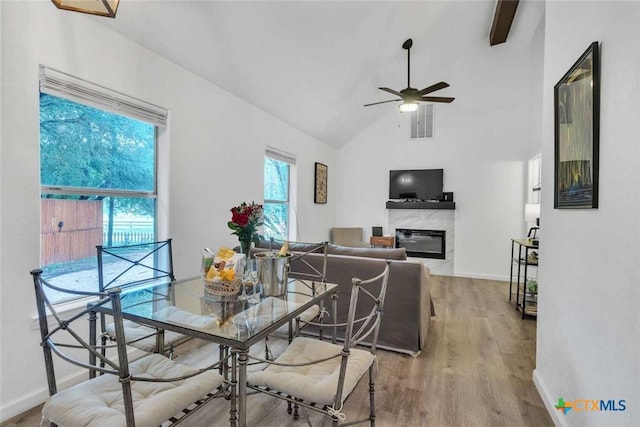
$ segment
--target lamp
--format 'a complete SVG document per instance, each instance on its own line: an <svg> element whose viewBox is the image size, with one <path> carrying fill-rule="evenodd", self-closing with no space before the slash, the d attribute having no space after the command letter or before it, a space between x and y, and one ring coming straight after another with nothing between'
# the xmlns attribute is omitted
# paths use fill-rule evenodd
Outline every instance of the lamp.
<svg viewBox="0 0 640 427"><path fill-rule="evenodd" d="M408 102L406 101L401 104L400 105L399 110L400 108L400 112L410 112L415 111L418 109L418 105L416 102L410 101Z"/></svg>
<svg viewBox="0 0 640 427"><path fill-rule="evenodd" d="M115 18L119 0L51 0L57 8L72 11L102 16L106 17Z"/></svg>
<svg viewBox="0 0 640 427"><path fill-rule="evenodd" d="M525 220L529 222L531 222L535 221L537 226L539 226L540 208L540 204L528 203L526 204L525 205Z"/></svg>

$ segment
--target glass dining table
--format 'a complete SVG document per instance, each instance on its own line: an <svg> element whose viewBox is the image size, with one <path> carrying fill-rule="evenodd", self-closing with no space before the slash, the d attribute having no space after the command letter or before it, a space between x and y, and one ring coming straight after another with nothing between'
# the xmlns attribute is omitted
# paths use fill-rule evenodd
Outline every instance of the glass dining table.
<svg viewBox="0 0 640 427"><path fill-rule="evenodd" d="M245 299L239 299L235 296L223 296L210 294L201 277L170 282L164 281L156 283L152 282L124 289L120 292L123 318L163 330L174 331L185 335L210 341L219 344L222 349L232 349L227 367L230 372L230 425L242 427L246 426L247 394L246 386L248 355L250 347L264 339L278 329L292 321L306 310L322 301L337 290L336 284L289 279L286 291L283 296L262 296L259 303L251 304ZM105 314L111 314L108 305L95 310ZM223 350L219 354L222 360ZM157 339L160 346L161 339Z"/></svg>

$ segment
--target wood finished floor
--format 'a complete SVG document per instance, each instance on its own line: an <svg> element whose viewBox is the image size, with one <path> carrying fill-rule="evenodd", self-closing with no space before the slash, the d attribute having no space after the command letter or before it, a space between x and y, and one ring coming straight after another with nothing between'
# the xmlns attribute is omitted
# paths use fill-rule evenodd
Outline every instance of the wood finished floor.
<svg viewBox="0 0 640 427"><path fill-rule="evenodd" d="M403 426L523 426L538 427L554 426L532 382L532 372L535 366L536 320L523 320L508 299L508 283L474 279L432 276L432 293L436 314L431 320L427 345L421 356L415 358L381 350L378 354L379 372L376 384L377 427ZM259 395L253 395L248 398L248 426L273 427L307 425L302 421L294 422L286 412L284 402ZM213 402L193 415L182 424L186 427L228 426L228 401L221 399ZM348 420L367 415L368 407L368 395L366 381L362 381L347 402L344 410ZM38 427L40 422L39 407L2 424L2 426ZM331 424L317 414L311 413L310 417L314 425L326 426Z"/></svg>

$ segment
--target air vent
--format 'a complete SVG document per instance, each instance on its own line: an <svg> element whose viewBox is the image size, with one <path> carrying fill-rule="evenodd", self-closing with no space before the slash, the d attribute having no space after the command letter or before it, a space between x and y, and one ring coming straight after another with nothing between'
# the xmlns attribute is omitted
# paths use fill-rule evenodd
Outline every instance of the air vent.
<svg viewBox="0 0 640 427"><path fill-rule="evenodd" d="M411 113L411 138L428 138L433 136L433 104L419 104L418 109Z"/></svg>

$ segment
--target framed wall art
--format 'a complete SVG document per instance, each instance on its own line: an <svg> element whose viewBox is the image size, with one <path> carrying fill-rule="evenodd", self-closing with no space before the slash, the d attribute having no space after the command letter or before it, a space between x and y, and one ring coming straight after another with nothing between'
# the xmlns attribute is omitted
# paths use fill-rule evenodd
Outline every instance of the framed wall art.
<svg viewBox="0 0 640 427"><path fill-rule="evenodd" d="M314 203L319 204L327 204L327 186L328 170L327 166L321 163L315 162L315 175L314 184L315 188L314 193Z"/></svg>
<svg viewBox="0 0 640 427"><path fill-rule="evenodd" d="M567 72L554 87L554 129L555 133L554 198L554 208L598 208L599 130L600 84L600 62L598 42L593 42L577 61Z"/></svg>

